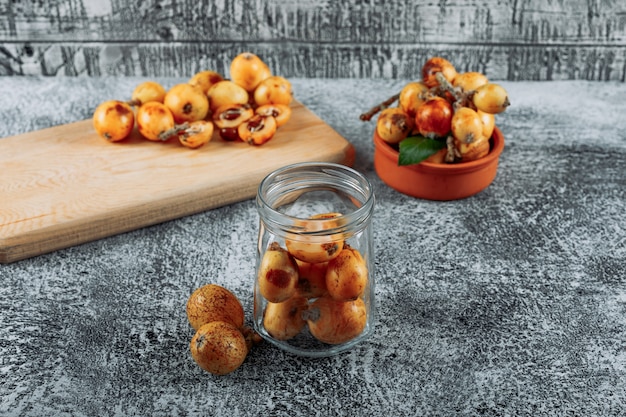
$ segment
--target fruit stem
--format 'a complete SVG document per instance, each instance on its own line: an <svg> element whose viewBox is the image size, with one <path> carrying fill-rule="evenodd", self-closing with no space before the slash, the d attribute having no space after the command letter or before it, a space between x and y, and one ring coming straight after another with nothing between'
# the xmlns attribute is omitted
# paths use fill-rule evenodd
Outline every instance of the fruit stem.
<svg viewBox="0 0 626 417"><path fill-rule="evenodd" d="M249 353L253 347L261 343L263 339L258 333L248 326L244 326L241 331L245 339L247 348Z"/></svg>
<svg viewBox="0 0 626 417"><path fill-rule="evenodd" d="M445 157L445 161L448 163L454 163L456 160L461 159L461 155L457 148L455 146L454 142L454 138L451 134L450 136L448 136L446 140L447 152Z"/></svg>
<svg viewBox="0 0 626 417"><path fill-rule="evenodd" d="M189 123L185 122L184 123L176 125L172 128L162 132L159 135L159 139L162 141L166 141L172 137L180 134L186 132L184 131L190 127Z"/></svg>
<svg viewBox="0 0 626 417"><path fill-rule="evenodd" d="M445 77L442 72L437 72L435 75L440 87L445 91L450 93L454 98L455 102L459 102L463 99L463 95L461 91L453 86Z"/></svg>
<svg viewBox="0 0 626 417"><path fill-rule="evenodd" d="M399 97L399 93L398 93L372 108L367 112L360 115L360 120L365 121L370 121L372 117L381 111L385 109L395 102Z"/></svg>
<svg viewBox="0 0 626 417"><path fill-rule="evenodd" d="M444 92L450 93L454 97L454 101L453 106L455 111L456 110L461 107L469 107L475 110L475 106L473 105L472 98L475 93L475 90L464 91L461 87L454 87L445 77L442 72L437 72L435 76L439 84L439 88Z"/></svg>

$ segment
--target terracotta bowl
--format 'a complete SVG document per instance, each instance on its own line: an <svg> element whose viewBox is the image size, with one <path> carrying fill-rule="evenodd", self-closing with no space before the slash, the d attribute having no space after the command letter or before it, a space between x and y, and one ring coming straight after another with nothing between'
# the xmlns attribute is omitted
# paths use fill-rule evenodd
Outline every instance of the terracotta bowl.
<svg viewBox="0 0 626 417"><path fill-rule="evenodd" d="M442 201L462 199L478 193L490 185L496 175L499 157L504 148L504 138L500 130L496 127L490 141L491 147L488 155L476 161L454 164L439 164L424 162L414 165L398 166L398 151L390 146L374 133L375 150L374 155L374 167L380 179L389 186L402 193L419 198Z"/></svg>

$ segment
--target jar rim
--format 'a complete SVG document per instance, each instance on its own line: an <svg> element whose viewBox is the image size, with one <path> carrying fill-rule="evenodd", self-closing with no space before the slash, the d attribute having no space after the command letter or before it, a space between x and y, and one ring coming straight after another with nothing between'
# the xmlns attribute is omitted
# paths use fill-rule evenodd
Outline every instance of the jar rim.
<svg viewBox="0 0 626 417"><path fill-rule="evenodd" d="M348 213L343 213L335 218L338 222L337 230L329 230L338 233L347 228L355 229L361 222L365 226L373 210L375 197L372 183L362 174L349 166L331 162L302 162L288 165L277 169L266 176L259 185L256 198L257 208L262 216L262 220L266 225L279 228L290 233L312 235L324 233L329 233L328 228L323 232L319 232L301 229L299 226L305 221L314 223L328 221L323 219L306 219L281 212L277 210L282 204L276 204L276 197L280 192L279 188L286 186L292 187L291 191L297 191L305 188L316 189L340 189L348 195L352 201L357 200L360 205L356 206L354 210ZM333 184L328 183L332 179L337 181Z"/></svg>

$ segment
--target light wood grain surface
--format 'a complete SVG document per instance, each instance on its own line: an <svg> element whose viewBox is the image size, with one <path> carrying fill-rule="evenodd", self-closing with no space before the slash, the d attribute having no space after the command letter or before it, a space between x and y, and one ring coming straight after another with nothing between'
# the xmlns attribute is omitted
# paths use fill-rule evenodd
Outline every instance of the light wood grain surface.
<svg viewBox="0 0 626 417"><path fill-rule="evenodd" d="M184 147L175 139L160 143L144 140L135 132L129 139L115 143L109 143L97 135L90 119L5 138L0 141L0 166L4 172L0 184L0 263L10 262L184 216L254 197L258 186L263 177L278 168L292 163L318 161L353 164L354 155L353 146L300 103L293 103L291 119L264 146L251 146L241 142L224 142L215 132L213 140L201 148L193 150Z"/></svg>

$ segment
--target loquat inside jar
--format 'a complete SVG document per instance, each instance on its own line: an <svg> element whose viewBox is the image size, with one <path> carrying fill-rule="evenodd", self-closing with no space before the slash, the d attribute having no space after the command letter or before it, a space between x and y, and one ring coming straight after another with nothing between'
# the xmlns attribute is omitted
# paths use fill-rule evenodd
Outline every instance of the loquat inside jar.
<svg viewBox="0 0 626 417"><path fill-rule="evenodd" d="M254 298L254 329L265 339L285 350L298 355L315 357L328 356L348 350L369 336L374 326L374 302L373 249L371 220L374 204L373 190L368 180L352 168L332 163L302 163L284 167L268 175L260 184L257 195L257 208L260 218ZM272 292L268 291L268 277L290 275L283 290ZM350 328L334 327L338 321L349 322L352 318L346 317L353 312L358 313L359 326ZM328 317L335 312L343 317ZM295 283L291 272L295 265ZM325 307L331 302L334 307L330 310ZM355 310L354 305L363 306ZM282 295L276 298L275 292Z"/></svg>

